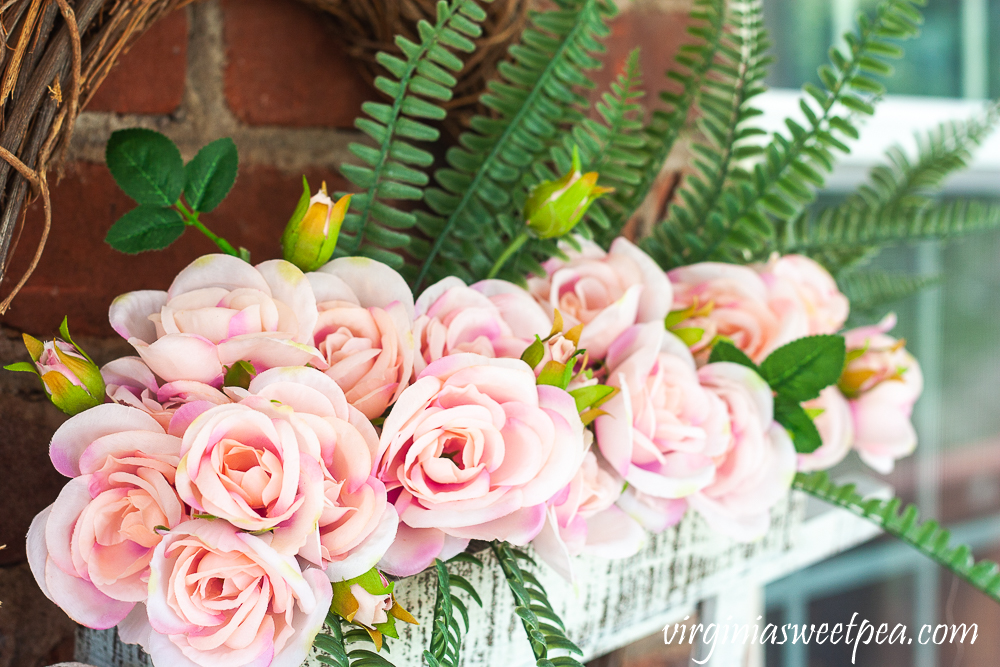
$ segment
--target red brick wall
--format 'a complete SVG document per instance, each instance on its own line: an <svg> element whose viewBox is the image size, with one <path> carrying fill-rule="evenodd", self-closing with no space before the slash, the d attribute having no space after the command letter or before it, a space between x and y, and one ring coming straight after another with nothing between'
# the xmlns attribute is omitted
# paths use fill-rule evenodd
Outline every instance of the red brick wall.
<svg viewBox="0 0 1000 667"><path fill-rule="evenodd" d="M364 100L375 97L356 65L345 55L335 23L327 16L293 0L207 0L166 18L144 35L117 65L78 121L69 163L52 192L53 223L48 245L38 269L0 324L0 363L26 359L19 332L51 338L63 316L68 314L71 328L102 361L128 353L128 348L107 325L107 309L114 296L132 289L165 289L174 275L193 258L215 247L193 232L166 251L132 256L115 253L102 241L109 226L133 204L116 187L103 163L103 147L114 129L143 125L163 132L176 141L187 159L206 143L223 136L234 137L241 154L240 174L231 196L205 220L213 230L250 250L255 261L279 255L278 238L299 196L303 172L313 184L325 179L334 190L347 186L335 168L348 157L347 144L360 139L352 124ZM65 654L70 626L39 601L24 567L24 536L32 516L53 500L64 481L49 465L46 442L63 417L45 401L32 377L0 372L0 456L7 466L0 484L0 543L9 545L0 554L1 595L12 586L37 604L39 614L27 619L0 613L0 638L26 634L34 621L53 630L34 643L0 643L0 667L44 665ZM643 46L642 63L648 90L655 92L665 83L662 75L683 36L688 0L646 0L626 9L613 25L605 71L595 77L601 87L614 76L634 45ZM37 242L42 219L38 207L29 211L10 271L10 281L20 276Z"/></svg>

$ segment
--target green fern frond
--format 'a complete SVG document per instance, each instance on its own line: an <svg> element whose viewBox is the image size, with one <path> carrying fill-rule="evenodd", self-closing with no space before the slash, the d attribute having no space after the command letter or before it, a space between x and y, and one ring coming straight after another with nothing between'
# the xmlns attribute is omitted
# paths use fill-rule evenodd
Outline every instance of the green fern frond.
<svg viewBox="0 0 1000 667"><path fill-rule="evenodd" d="M940 276L918 276L880 271L853 271L838 278L838 285L851 304L852 312L866 312L907 298L940 281Z"/></svg>
<svg viewBox="0 0 1000 667"><path fill-rule="evenodd" d="M811 255L836 251L852 251L855 256L866 253L879 246L908 241L949 238L969 233L987 231L1000 227L1000 204L974 200L958 200L941 202L930 200L922 206L899 206L890 210L871 210L859 207L851 208L832 207L821 210L815 214L802 216L789 226L781 244L783 251ZM838 266L827 266L834 271L847 265L843 262Z"/></svg>
<svg viewBox="0 0 1000 667"><path fill-rule="evenodd" d="M840 206L844 207L863 206L872 209L889 209L902 205L910 205L925 202L925 196L938 189L947 176L968 167L974 151L992 133L1000 119L1000 105L991 105L981 116L964 121L946 122L926 133L916 135L918 149L916 160L911 160L900 146L894 146L888 150L886 155L887 163L874 167L869 175L868 183L862 185L856 193Z"/></svg>
<svg viewBox="0 0 1000 667"><path fill-rule="evenodd" d="M416 215L386 202L421 200L429 178L423 170L434 162L431 153L411 142L435 142L440 132L425 121L441 121L447 114L439 103L449 101L457 81L454 75L462 69L463 61L454 52L472 52L475 46L472 40L482 34L480 24L487 16L476 0L441 0L437 6L437 19L434 25L422 19L418 24L419 44L397 35L396 42L405 59L383 52L377 53L377 60L392 76L377 76L374 86L391 98L391 104L367 102L361 107L367 117L356 120L356 126L374 141L375 146L352 143L348 148L364 165L343 164L340 171L354 185L365 190L351 198L351 211L344 220L337 248L338 256L363 254L398 268L404 266L399 251L419 252L421 243L405 232L416 224Z"/></svg>
<svg viewBox="0 0 1000 667"><path fill-rule="evenodd" d="M434 280L451 274L467 279L486 274L492 266L491 257L498 257L504 249L502 237L494 232L499 227L507 236L514 237L512 222L497 214L509 209L512 188L519 184L536 157L551 145L564 121L578 116L578 112L568 113L567 109L584 106L586 102L578 90L592 85L584 71L601 66L595 55L604 51L600 41L609 32L605 19L616 11L606 0L583 0L572 7L533 13L520 41L509 50L514 62L503 62L498 68L500 79L490 82L481 102L496 113L496 117L476 116L471 120L471 130L460 137L460 146L451 148L446 156L450 167L438 170L434 176L440 188L429 188L424 199L436 215L419 215L418 228L435 241L429 249L417 248L413 253L423 264L412 286L418 291L427 278Z"/></svg>
<svg viewBox="0 0 1000 667"><path fill-rule="evenodd" d="M903 51L895 42L917 36L922 18L916 7L922 0L881 0L873 19L861 13L857 31L845 34L848 54L835 47L830 50L830 64L818 68L822 87L807 83L800 107L806 120L806 127L792 119L786 119L788 134L776 133L748 179L735 179L727 186L708 219L718 212L721 224L707 225L697 237L688 239L692 248L685 258L687 263L708 260L742 263L758 257L774 239L776 223L795 218L825 182L825 174L832 170L836 152L849 153L849 147L843 142L859 137L854 118L874 113L873 103L884 93L884 87L869 76L887 74L892 70L886 59L902 57Z"/></svg>
<svg viewBox="0 0 1000 667"><path fill-rule="evenodd" d="M453 594L458 589L469 595L476 603L482 606L482 602L478 594L469 582L461 576L450 573L445 562L436 559L434 568L437 576L437 595L435 605L430 648L424 652L424 657L429 667L458 667L462 636L469 631L470 625L467 606ZM462 554L448 562L456 561L471 562L481 566L481 562L473 556ZM464 626L460 625L459 618Z"/></svg>
<svg viewBox="0 0 1000 667"><path fill-rule="evenodd" d="M582 663L570 656L551 656L551 650L559 650L583 656L582 650L566 637L564 625L549 603L544 589L536 577L521 567L519 561L534 564L530 557L505 542L492 542L492 547L516 602L515 613L521 620L536 660L537 667L583 667Z"/></svg>
<svg viewBox="0 0 1000 667"><path fill-rule="evenodd" d="M764 133L746 123L761 114L750 102L765 91L766 66L773 60L766 54L770 44L763 26L762 8L759 1L731 5L726 20L727 28L717 55L708 72L699 101L700 119L697 125L706 141L692 144L697 172L689 176L679 194L682 202L671 206L668 217L654 229L654 236L644 240L643 246L660 265L668 269L688 262L687 256L704 248L702 235L725 227L725 213L717 208L724 189L731 178L747 181L751 176L737 166L739 161L759 156L763 149L747 140Z"/></svg>
<svg viewBox="0 0 1000 667"><path fill-rule="evenodd" d="M917 507L909 505L901 512L901 501L897 498L888 501L876 499L865 499L856 492L853 484L839 486L831 482L826 472L818 472L810 474L797 473L793 483L793 487L849 511L878 525L889 534L905 542L946 568L994 600L1000 602L1000 566L989 560L975 561L967 545L950 546L950 532L941 528L935 520L919 523Z"/></svg>
<svg viewBox="0 0 1000 667"><path fill-rule="evenodd" d="M698 41L683 45L675 58L675 63L681 67L666 72L666 77L681 88L677 91L666 91L659 94L667 109L655 109L645 130L647 137L647 148L642 154L643 163L634 170L640 177L639 182L625 195L614 198L617 209L609 227L621 229L646 197L686 124L689 111L702 89L705 78L721 47L725 26L726 0L696 0L690 16L692 24L687 31Z"/></svg>
<svg viewBox="0 0 1000 667"><path fill-rule="evenodd" d="M347 649L347 645L362 644L372 644L370 636L365 632L351 626L352 629L345 633L343 629L340 617L331 612L326 617L325 624L330 633L318 633L314 640L314 647L323 653L315 656L318 662L335 667L394 667L392 663L378 652L372 651L366 648L357 648ZM382 648L387 654L390 648L385 643Z"/></svg>
<svg viewBox="0 0 1000 667"><path fill-rule="evenodd" d="M641 181L645 166L647 138L644 132L643 113L639 102L644 95L638 47L630 53L622 71L594 107L603 122L588 118L573 127L571 132L564 135L562 143L551 150L556 172L550 176L565 173L571 166L573 146L578 146L583 172L598 171L600 186L614 188L615 192L594 202L577 230L585 236L593 237L607 247L619 234L622 228L616 223L624 224L631 211L626 211L623 204Z"/></svg>
<svg viewBox="0 0 1000 667"><path fill-rule="evenodd" d="M873 255L881 245L913 239L946 237L993 228L997 223L995 206L976 202L957 202L942 204L932 198L933 192L949 174L966 167L970 162L973 149L980 145L1000 120L1000 111L995 104L981 116L964 122L947 123L917 138L918 152L915 159L909 158L900 147L894 147L887 152L887 163L873 168L867 183L840 205L802 214L792 221L779 226L778 247L782 252L801 252L811 255L834 273L849 268L861 259Z"/></svg>

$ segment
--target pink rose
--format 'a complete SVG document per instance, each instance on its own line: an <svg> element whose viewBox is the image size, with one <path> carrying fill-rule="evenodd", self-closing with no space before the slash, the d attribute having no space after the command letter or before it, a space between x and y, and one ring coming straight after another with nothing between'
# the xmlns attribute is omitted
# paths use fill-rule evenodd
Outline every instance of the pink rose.
<svg viewBox="0 0 1000 667"><path fill-rule="evenodd" d="M784 301L780 304L775 304L763 279L749 267L713 262L705 262L671 270L668 275L674 287L673 311L684 310L695 306L709 310L708 314L699 314L684 321L676 326L698 328L704 331L702 338L691 349L703 364L707 359L709 346L716 336L725 336L758 364L776 348L808 334L808 325L805 310L797 301Z"/></svg>
<svg viewBox="0 0 1000 667"><path fill-rule="evenodd" d="M246 531L274 531L273 547L285 553L296 554L306 543L309 533L315 530L323 505L323 477L316 453L316 438L314 431L297 419L292 410L273 403L266 398L250 396L238 404L220 405L206 411L191 423L184 435L176 482L179 494L195 511L223 519Z"/></svg>
<svg viewBox="0 0 1000 667"><path fill-rule="evenodd" d="M77 622L97 630L111 627L122 621L136 604L146 599L148 566L163 531L173 528L187 518L186 511L173 487L181 440L167 434L152 417L138 410L114 404L101 404L66 421L52 437L51 458L60 472L74 477L63 489L56 501L34 519L26 539L30 567L43 592Z"/></svg>
<svg viewBox="0 0 1000 667"><path fill-rule="evenodd" d="M217 254L200 257L177 275L168 291L136 291L119 296L112 304L109 315L112 327L130 342L151 370L166 381L185 380L216 384L227 366L241 360L248 360L259 370L273 367L312 364L324 369L327 363L311 344L317 316L316 302L309 282L298 268L284 260L273 260L254 266L232 256Z"/></svg>
<svg viewBox="0 0 1000 667"><path fill-rule="evenodd" d="M803 404L804 408L822 411L813 420L821 437L822 445L811 454L797 454L798 463L797 468L801 471L811 471L828 469L843 460L854 444L854 429L852 412L847 401L836 386L831 386L822 390L819 397Z"/></svg>
<svg viewBox="0 0 1000 667"><path fill-rule="evenodd" d="M145 646L155 667L297 667L306 659L315 637L322 626L332 601L332 586L320 569L301 569L294 556L280 553L269 544L270 535L254 536L223 521L195 520L182 523L163 538L152 559L147 616L152 629Z"/></svg>
<svg viewBox="0 0 1000 667"><path fill-rule="evenodd" d="M623 491L616 504L629 517L646 530L657 534L679 523L686 513L688 508L688 503L686 499L678 499L660 498L643 493L637 490L632 486L628 486Z"/></svg>
<svg viewBox="0 0 1000 667"><path fill-rule="evenodd" d="M715 458L724 455L730 445L730 418L726 403L714 392L701 386L693 358L682 342L657 322L630 327L612 344L607 357L607 385L619 388L619 392L600 408L609 414L596 418L595 428L600 449L613 468L632 486L642 493L661 498L683 498L709 485L715 477Z"/></svg>
<svg viewBox="0 0 1000 667"><path fill-rule="evenodd" d="M358 610L350 621L374 630L376 625L388 622L388 611L394 606L391 594L377 595L371 594L359 584L351 584L350 589L351 594L358 605Z"/></svg>
<svg viewBox="0 0 1000 667"><path fill-rule="evenodd" d="M579 470L567 486L549 501L545 525L531 543L537 554L567 580L573 581L572 557L584 553L609 558L625 558L637 553L646 539L641 526L615 505L625 483L592 451L588 451Z"/></svg>
<svg viewBox="0 0 1000 667"><path fill-rule="evenodd" d="M320 351L329 367L325 372L343 389L348 401L370 419L376 419L394 402L409 383L413 371L414 351L413 326L414 312L413 297L404 279L389 266L360 256L333 260L314 272L307 274L317 300L319 313L314 332L314 344Z"/></svg>
<svg viewBox="0 0 1000 667"><path fill-rule="evenodd" d="M506 540L523 546L538 534L545 520L546 502L562 489L577 472L585 454L584 431L573 397L560 388L536 385L534 373L522 360L490 359L473 353L448 356L429 365L397 401L383 426L378 471L393 497L401 520L400 534L381 565L390 573L403 576L421 571L442 553L461 548L469 539Z"/></svg>
<svg viewBox="0 0 1000 667"><path fill-rule="evenodd" d="M547 336L552 326L551 314L542 309L526 291L516 285L500 280L486 280L467 287L459 278L448 277L427 288L416 301L416 319L414 330L418 352L415 361L415 370L418 374L431 363L449 355L468 352L492 358L519 358L536 335Z"/></svg>
<svg viewBox="0 0 1000 667"><path fill-rule="evenodd" d="M854 419L855 438L854 445L863 461L879 472L886 474L892 471L895 461L912 453L917 443L917 436L911 421L912 409L923 390L923 376L918 362L905 348L905 342L886 335L896 324L896 315L890 314L877 325L854 329L845 334L848 352L865 351L848 364L838 384L849 400Z"/></svg>
<svg viewBox="0 0 1000 667"><path fill-rule="evenodd" d="M771 295L772 307L779 312L795 312L796 317L803 307L809 324L807 335L832 334L840 330L847 319L849 312L849 300L839 290L835 281L826 269L810 258L798 255L775 256L772 260L758 268L761 277L768 286Z"/></svg>
<svg viewBox="0 0 1000 667"><path fill-rule="evenodd" d="M698 511L712 528L736 540L750 541L764 535L770 526L769 509L788 494L795 471L796 453L788 433L773 420L773 398L771 389L755 372L744 366L726 362L708 364L698 371L701 384L719 396L728 406L731 426L731 442L726 452L718 458L715 481L687 499L691 507Z"/></svg>
<svg viewBox="0 0 1000 667"><path fill-rule="evenodd" d="M379 446L378 435L368 419L357 409L349 404L343 392L329 377L314 369L294 367L269 370L257 376L251 383L247 393L295 410L295 419L288 419L299 431L314 433L309 438L311 456L318 457L323 476L323 506L318 522L318 530L312 532L306 545L299 555L324 568L331 581L339 581L359 576L376 565L394 539L398 520L395 509L387 503L386 487L374 474L374 462ZM312 436L318 441L318 453L312 442Z"/></svg>
<svg viewBox="0 0 1000 667"><path fill-rule="evenodd" d="M149 414L169 433L180 437L193 417L209 407L232 402L223 392L210 385L195 381L181 380L160 385L153 373L139 357L123 357L110 362L101 369L108 397L115 403L140 409ZM183 407L189 405L176 421L172 424L175 414Z"/></svg>
<svg viewBox="0 0 1000 667"><path fill-rule="evenodd" d="M671 309L672 288L664 273L650 257L625 238L617 238L607 253L595 243L580 238L581 251L564 248L569 258L568 262L554 257L543 265L548 275L529 279L529 288L548 313L559 308L568 328L583 323L584 327L580 342L580 349L586 349L592 359L602 359L613 341L626 329L636 323L662 321Z"/></svg>

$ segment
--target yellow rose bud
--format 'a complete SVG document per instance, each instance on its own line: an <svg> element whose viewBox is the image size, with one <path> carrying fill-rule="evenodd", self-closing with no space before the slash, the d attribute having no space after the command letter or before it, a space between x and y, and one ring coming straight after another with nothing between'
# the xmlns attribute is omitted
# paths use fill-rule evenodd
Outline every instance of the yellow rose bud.
<svg viewBox="0 0 1000 667"><path fill-rule="evenodd" d="M540 238L545 239L563 236L573 229L594 201L605 194L613 192L613 188L597 186L598 172L582 173L578 149L574 147L572 168L558 180L542 182L533 188L524 207L524 216L530 229Z"/></svg>
<svg viewBox="0 0 1000 667"><path fill-rule="evenodd" d="M318 192L310 197L310 190L307 180L303 176L303 194L283 234L281 241L284 259L294 264L305 272L314 271L329 261L333 254L342 224L350 203L351 195L346 195L335 203L329 196L324 182Z"/></svg>

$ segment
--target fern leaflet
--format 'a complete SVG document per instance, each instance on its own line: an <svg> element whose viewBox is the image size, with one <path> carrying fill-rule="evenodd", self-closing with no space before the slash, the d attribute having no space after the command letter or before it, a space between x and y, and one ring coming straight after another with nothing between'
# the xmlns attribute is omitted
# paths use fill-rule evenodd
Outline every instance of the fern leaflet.
<svg viewBox="0 0 1000 667"><path fill-rule="evenodd" d="M554 657L549 654L553 649L562 650L582 656L582 650L566 637L564 625L549 603L544 589L536 577L521 568L519 561L534 564L530 556L505 542L493 542L491 546L503 571L510 589L516 601L515 613L521 620L536 660L537 667L552 667L557 664L561 667L584 667L579 661L569 656Z"/></svg>
<svg viewBox="0 0 1000 667"><path fill-rule="evenodd" d="M818 472L809 474L797 473L793 483L793 487L875 523L889 534L905 542L948 569L994 600L1000 602L1000 566L990 560L975 561L967 545L950 546L950 533L933 520L919 523L917 507L909 505L900 513L901 501L897 498L888 501L877 499L865 499L856 492L853 484L839 486L831 482L826 472Z"/></svg>
<svg viewBox="0 0 1000 667"><path fill-rule="evenodd" d="M879 271L854 271L840 277L838 283L841 290L849 299L853 313L871 311L882 306L905 299L940 281L939 276L917 276Z"/></svg>
<svg viewBox="0 0 1000 667"><path fill-rule="evenodd" d="M643 246L665 269L688 263L687 255L704 250L703 230L722 230L726 224L724 214L717 206L731 175L745 181L750 176L734 164L740 160L760 155L762 148L746 141L764 132L747 126L746 122L762 113L751 105L752 99L765 91L763 81L771 59L767 54L769 43L764 29L760 1L732 4L726 22L729 28L720 44L719 52L709 70L699 102L701 117L698 126L708 143L694 143L691 148L697 157L694 162L697 172L688 177L684 188L678 192L684 203L671 205L668 218L654 229L654 236L644 241ZM737 204L731 193L727 193L726 209L734 208Z"/></svg>
<svg viewBox="0 0 1000 667"><path fill-rule="evenodd" d="M435 142L440 132L425 122L442 120L447 113L438 103L449 101L457 81L454 75L462 69L464 63L452 51L471 52L475 47L471 39L481 35L480 22L486 18L486 13L475 0L441 0L437 6L437 19L435 25L423 20L418 23L419 45L399 35L395 40L406 59L382 52L377 54L377 60L394 77L377 76L375 86L393 100L391 104L367 102L361 107L368 118L358 118L355 125L375 142L375 147L352 142L348 149L366 165L343 164L340 171L352 184L366 190L351 199L351 212L345 217L337 248L338 257L363 254L400 269L404 261L397 251L420 252L422 242L403 232L416 224L416 215L388 204L384 200L421 200L429 178L422 169L432 165L433 155L409 141Z"/></svg>
<svg viewBox="0 0 1000 667"><path fill-rule="evenodd" d="M594 55L604 50L599 40L609 32L604 19L614 13L614 5L602 0L583 0L575 7L534 13L518 44L510 48L514 61L498 68L501 80L492 81L480 101L499 115L495 117L475 116L471 122L471 131L460 136L460 147L451 148L446 156L450 167L438 170L434 176L440 187L427 189L425 200L436 215L420 215L419 228L434 241L429 250L417 249L413 254L424 262L412 286L418 291L425 280L454 275L467 279L487 273L492 266L491 257L498 257L503 250L500 234L483 233L490 221L497 220L501 227L506 216L496 216L510 204L512 186L519 183L537 155L548 147L559 131L568 107L585 105L585 100L575 89L591 85L583 72L601 65ZM517 236L513 229L505 229L507 236Z"/></svg>
<svg viewBox="0 0 1000 667"><path fill-rule="evenodd" d="M435 605L430 648L424 652L424 657L429 667L457 667L459 663L460 648L463 631L459 623L460 617L466 633L470 630L468 611L464 603L453 594L456 588L466 593L481 607L482 602L478 594L469 582L461 576L451 573L445 563L436 559L434 568L437 579L437 595ZM460 554L448 562L469 562L481 566L481 562L473 556L466 554ZM455 615L456 610L460 616Z"/></svg>
<svg viewBox="0 0 1000 667"><path fill-rule="evenodd" d="M847 153L849 148L838 136L856 140L859 134L852 115L871 115L874 111L873 103L884 91L884 87L867 75L892 71L885 59L902 57L902 50L892 42L917 36L922 17L915 7L921 0L881 0L874 19L860 14L858 30L844 35L850 52L846 55L836 48L830 50L831 64L818 68L823 88L809 83L804 86L807 96L800 100L800 107L806 119L807 128L790 118L785 121L789 134L776 133L748 179L736 179L728 186L711 213L722 213L722 225L703 228L695 250L686 257L687 262L714 260L742 263L755 258L774 240L776 221L792 219L815 197L815 190L825 183L824 173L832 171L835 151ZM838 115L843 108L847 115Z"/></svg>
<svg viewBox="0 0 1000 667"><path fill-rule="evenodd" d="M683 45L674 61L685 68L686 72L675 69L667 72L668 79L680 85L680 91L664 91L659 95L668 108L655 110L646 129L648 143L644 163L635 171L640 175L639 183L626 195L616 197L617 215L612 219L610 227L621 229L647 196L681 132L685 126L690 108L698 96L706 76L720 48L724 30L725 0L696 0L690 16L693 24L687 31L698 39L696 43Z"/></svg>
<svg viewBox="0 0 1000 667"><path fill-rule="evenodd" d="M331 612L326 617L325 626L328 631L317 634L314 640L314 648L320 652L316 657L317 662L335 667L394 667L391 662L379 653L365 648L355 648L348 650L346 646L361 643L372 643L370 636L364 631L348 625L351 630L344 632L341 620L337 615ZM388 645L383 644L382 649L389 653Z"/></svg>

